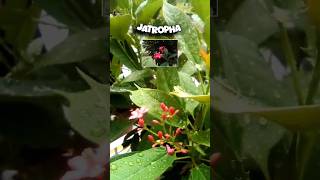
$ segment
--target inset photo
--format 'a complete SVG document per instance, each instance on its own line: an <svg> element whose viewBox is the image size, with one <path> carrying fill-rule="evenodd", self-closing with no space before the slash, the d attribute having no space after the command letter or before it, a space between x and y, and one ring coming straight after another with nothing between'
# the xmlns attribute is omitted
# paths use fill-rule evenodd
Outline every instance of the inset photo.
<svg viewBox="0 0 320 180"><path fill-rule="evenodd" d="M177 67L178 61L178 55L177 40L143 40L142 43L143 52L142 53L142 65L145 67Z"/></svg>

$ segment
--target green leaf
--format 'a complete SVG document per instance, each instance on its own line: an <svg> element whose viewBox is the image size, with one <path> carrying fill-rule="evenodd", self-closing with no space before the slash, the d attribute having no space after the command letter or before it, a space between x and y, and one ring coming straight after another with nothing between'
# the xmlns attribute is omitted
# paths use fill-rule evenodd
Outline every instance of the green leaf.
<svg viewBox="0 0 320 180"><path fill-rule="evenodd" d="M316 128L320 127L319 116L320 118L320 105L293 106L277 107L269 107L264 104L254 103L251 99L239 96L237 92L233 92L222 84L215 81L214 82L215 91L214 96L214 106L217 110L228 113L237 114L250 114L265 118L269 120L273 121L283 126L292 130L304 130L309 129Z"/></svg>
<svg viewBox="0 0 320 180"><path fill-rule="evenodd" d="M121 81L121 83L133 82L139 80L152 76L153 74L151 69L142 69L144 70L140 70L134 71L128 76Z"/></svg>
<svg viewBox="0 0 320 180"><path fill-rule="evenodd" d="M97 0L95 4L90 1L86 0L82 1L66 0L35 0L36 5L40 6L43 9L50 15L56 19L60 22L67 25L71 31L80 31L85 29L89 29L98 27L102 27L104 22L105 18L101 16L102 2Z"/></svg>
<svg viewBox="0 0 320 180"><path fill-rule="evenodd" d="M189 180L210 180L210 167L204 164L200 164L202 165L197 166L191 170L191 174L189 176Z"/></svg>
<svg viewBox="0 0 320 180"><path fill-rule="evenodd" d="M203 35L206 43L209 49L210 49L210 32L211 34L210 27L210 16L208 17L204 20L205 28L204 26L204 31Z"/></svg>
<svg viewBox="0 0 320 180"><path fill-rule="evenodd" d="M123 64L132 70L138 70L142 69L142 68L138 61L136 54L130 54L129 48L132 48L127 46L127 49L124 44L125 43L126 43L125 41L122 43L119 41L115 39L110 39L110 51L114 57L115 57L119 60L121 64Z"/></svg>
<svg viewBox="0 0 320 180"><path fill-rule="evenodd" d="M102 45L105 43L106 33L105 27L100 29L85 31L78 33L69 37L64 41L55 47L49 52L38 59L34 65L34 69L36 69L47 66L59 64L64 64L78 62L94 58L94 57L99 58L103 58L106 53L105 47Z"/></svg>
<svg viewBox="0 0 320 180"><path fill-rule="evenodd" d="M187 118L186 117L183 111L184 109L183 107L177 99L169 95L163 91L158 90L154 89L141 88L139 89L131 92L130 98L134 104L135 104L140 107L144 107L149 109L148 113L146 113L154 118L159 119L160 119L161 116L163 112L161 108L160 107L160 103L163 102L168 106L171 106L175 108L175 109L179 109L179 113L177 114L173 120L167 121L169 123L174 126L183 128L186 124L186 121L183 120Z"/></svg>
<svg viewBox="0 0 320 180"><path fill-rule="evenodd" d="M127 130L129 130L133 123L127 118L129 117L122 117L116 116L115 119L110 122L110 142L112 142L120 137L126 133L127 133Z"/></svg>
<svg viewBox="0 0 320 180"><path fill-rule="evenodd" d="M106 99L107 87L96 82L92 79L80 71L79 71L81 75L87 82L91 86L90 90L74 93L65 92L59 91L58 93L62 94L68 99L69 103L67 106L64 106L64 111L68 120L73 128L81 134L81 135L89 140L98 144L105 143L109 137L107 129L107 103Z"/></svg>
<svg viewBox="0 0 320 180"><path fill-rule="evenodd" d="M296 104L295 96L292 85L291 80L287 77L282 80L277 80L268 62L262 57L260 52L256 43L240 36L225 32L217 34L221 47L222 61L224 68L225 77L232 87L238 91L241 95L252 98L267 105L274 106L286 106ZM259 81L252 83L254 79L259 79Z"/></svg>
<svg viewBox="0 0 320 180"><path fill-rule="evenodd" d="M188 98L205 104L210 103L210 95L193 95L186 92L180 87L179 86L175 86L174 91L169 93L172 95L174 95L181 98Z"/></svg>
<svg viewBox="0 0 320 180"><path fill-rule="evenodd" d="M34 37L38 26L38 23L33 19L39 19L40 17L41 9L36 6L31 6L30 8L26 8L26 2L20 1L19 5L13 7L7 4L1 8L0 15L0 26L3 31L4 35L4 39L14 46L17 50L21 51L26 49L28 45ZM15 10L19 8L19 11Z"/></svg>
<svg viewBox="0 0 320 180"><path fill-rule="evenodd" d="M79 69L77 68L78 73L81 75L81 76L89 85L97 94L102 102L104 101L107 94L106 88L107 90L108 86L97 82L89 76L87 75Z"/></svg>
<svg viewBox="0 0 320 180"><path fill-rule="evenodd" d="M121 73L121 66L120 61L116 58L114 56L110 65L111 74L116 78L118 78Z"/></svg>
<svg viewBox="0 0 320 180"><path fill-rule="evenodd" d="M110 179L115 180L132 180L151 179L155 179L159 177L165 170L171 166L176 157L174 156L167 155L165 148L153 148L134 154L134 155L122 158L111 163L110 166L111 173L110 174Z"/></svg>
<svg viewBox="0 0 320 180"><path fill-rule="evenodd" d="M135 13L137 19L137 23L147 24L157 12L161 7L162 5L163 0L146 0L140 4Z"/></svg>
<svg viewBox="0 0 320 180"><path fill-rule="evenodd" d="M167 92L169 92L173 91L174 87L175 86L176 86L180 83L179 80L178 72L176 68L158 68L157 70L156 77L156 81L157 89Z"/></svg>
<svg viewBox="0 0 320 180"><path fill-rule="evenodd" d="M193 11L198 14L200 18L201 18L204 22L207 17L210 17L210 1L208 0L202 0L200 1L194 0L191 1L193 7L192 11Z"/></svg>
<svg viewBox="0 0 320 180"><path fill-rule="evenodd" d="M182 31L176 34L175 36L178 41L179 44L183 53L185 53L186 57L190 60L198 64L202 63L200 57L199 59L200 48L200 44L198 38L198 34L196 29L192 24L191 20L190 19L183 11L176 7L168 3L164 0L163 7L163 15L168 25L175 25L179 24L182 30Z"/></svg>
<svg viewBox="0 0 320 180"><path fill-rule="evenodd" d="M129 15L120 15L118 16L111 16L110 19L110 33L113 38L120 39L125 39L127 33L129 29L130 23L131 25L131 16Z"/></svg>
<svg viewBox="0 0 320 180"><path fill-rule="evenodd" d="M190 93L194 95L198 95L201 94L199 89L196 85L194 81L192 80L192 76L189 75L189 74L182 72L177 73L179 74L180 86L188 93Z"/></svg>
<svg viewBox="0 0 320 180"><path fill-rule="evenodd" d="M193 142L209 147L210 147L210 129L203 131L197 131L193 133L190 135Z"/></svg>
<svg viewBox="0 0 320 180"><path fill-rule="evenodd" d="M262 2L253 0L246 0L238 9L232 16L227 25L227 31L237 35L240 35L250 40L259 44L265 40L273 34L278 31L278 23L275 18L271 16L271 14L268 9L264 6Z"/></svg>
<svg viewBox="0 0 320 180"><path fill-rule="evenodd" d="M270 178L268 166L269 162L269 158L271 150L280 140L284 135L286 131L282 128L274 124L269 122L265 119L259 118L255 123L249 123L256 120L257 118L252 118L248 117L244 125L245 130L243 131L242 138L242 153L248 155L254 159L258 163L262 170L267 180L271 179Z"/></svg>

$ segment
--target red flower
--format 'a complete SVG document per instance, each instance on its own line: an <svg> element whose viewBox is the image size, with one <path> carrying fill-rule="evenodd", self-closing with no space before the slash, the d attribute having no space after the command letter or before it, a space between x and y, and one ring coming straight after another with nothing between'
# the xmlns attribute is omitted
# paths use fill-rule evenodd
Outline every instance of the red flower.
<svg viewBox="0 0 320 180"><path fill-rule="evenodd" d="M154 137L152 135L148 135L148 141L152 143L154 142Z"/></svg>
<svg viewBox="0 0 320 180"><path fill-rule="evenodd" d="M166 148L168 155L173 155L174 154L174 150L176 149L172 148L171 148L167 143Z"/></svg>
<svg viewBox="0 0 320 180"><path fill-rule="evenodd" d="M140 127L144 127L144 119L140 118L138 121L139 128Z"/></svg>
<svg viewBox="0 0 320 180"><path fill-rule="evenodd" d="M166 48L165 46L160 46L159 49L160 53L164 53L164 52Z"/></svg>
<svg viewBox="0 0 320 180"><path fill-rule="evenodd" d="M153 59L161 59L162 58L162 54L158 52L154 54L153 55Z"/></svg>
<svg viewBox="0 0 320 180"><path fill-rule="evenodd" d="M168 112L168 107L165 105L166 104L162 102L160 105L161 109L166 112L167 110Z"/></svg>
<svg viewBox="0 0 320 180"><path fill-rule="evenodd" d="M162 139L163 135L162 131L158 131L158 134L157 132L159 139Z"/></svg>

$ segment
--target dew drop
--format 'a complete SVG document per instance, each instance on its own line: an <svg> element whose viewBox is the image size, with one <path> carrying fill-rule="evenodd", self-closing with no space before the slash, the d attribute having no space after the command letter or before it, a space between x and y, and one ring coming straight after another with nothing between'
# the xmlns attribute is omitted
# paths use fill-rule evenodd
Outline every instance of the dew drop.
<svg viewBox="0 0 320 180"><path fill-rule="evenodd" d="M135 164L131 162L130 163L129 161L129 165L132 166Z"/></svg>
<svg viewBox="0 0 320 180"><path fill-rule="evenodd" d="M144 156L143 153L138 153L138 154L139 157L143 157Z"/></svg>

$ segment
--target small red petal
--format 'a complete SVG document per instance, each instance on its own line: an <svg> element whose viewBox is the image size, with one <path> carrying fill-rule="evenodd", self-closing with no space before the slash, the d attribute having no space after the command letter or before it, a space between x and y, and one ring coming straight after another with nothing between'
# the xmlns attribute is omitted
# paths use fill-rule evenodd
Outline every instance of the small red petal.
<svg viewBox="0 0 320 180"><path fill-rule="evenodd" d="M161 109L166 112L167 110L168 112L168 107L162 102L160 105Z"/></svg>
<svg viewBox="0 0 320 180"><path fill-rule="evenodd" d="M161 139L162 139L163 135L162 131L158 131L157 135L158 133L158 138Z"/></svg>
<svg viewBox="0 0 320 180"><path fill-rule="evenodd" d="M152 143L154 142L154 137L152 135L148 135L148 141Z"/></svg>
<svg viewBox="0 0 320 180"><path fill-rule="evenodd" d="M175 109L171 106L170 105L169 110L170 115L173 115L175 113Z"/></svg>
<svg viewBox="0 0 320 180"><path fill-rule="evenodd" d="M140 127L144 127L144 119L140 118L138 121L139 128Z"/></svg>

